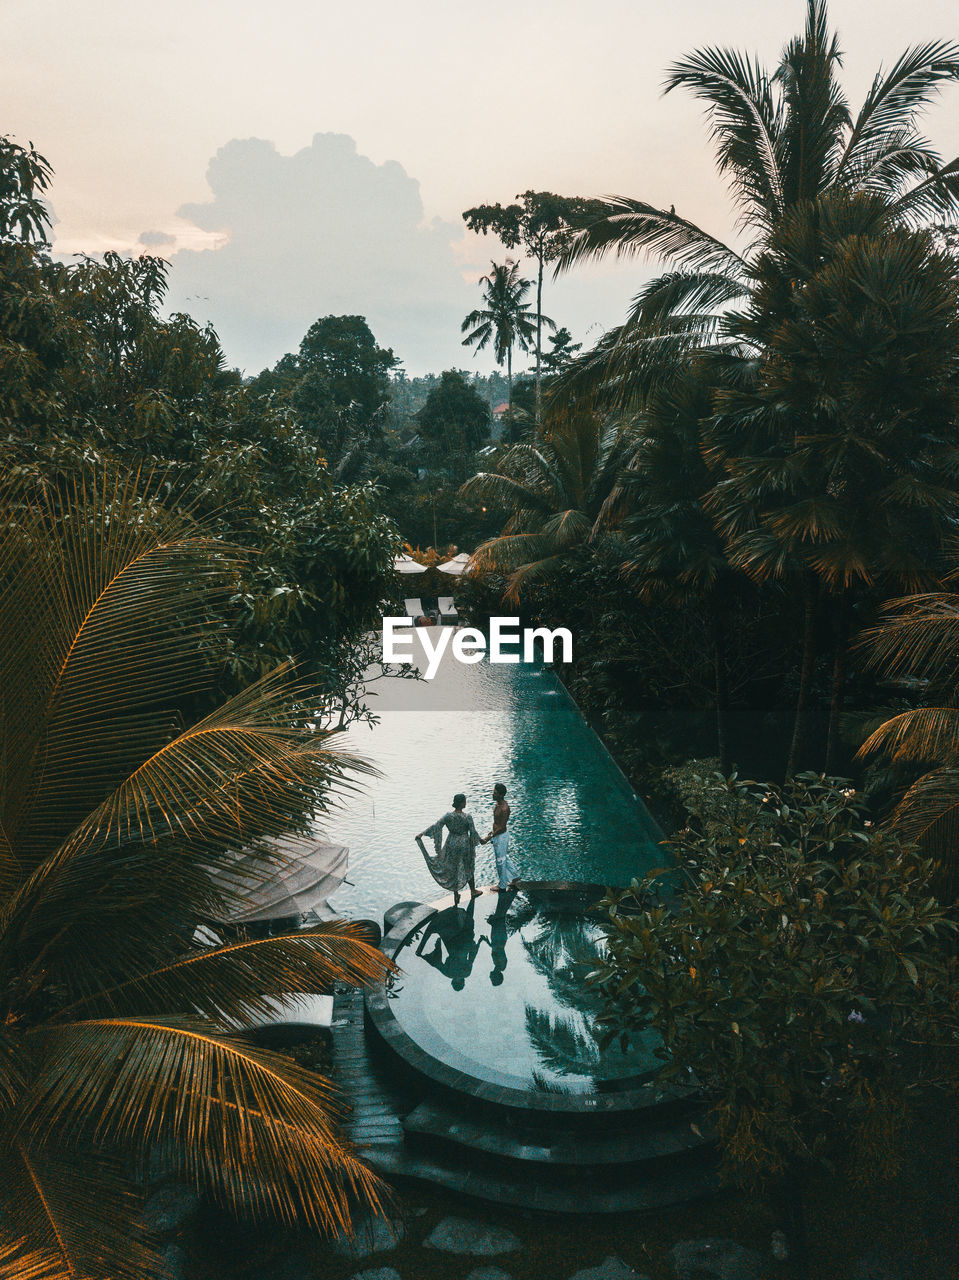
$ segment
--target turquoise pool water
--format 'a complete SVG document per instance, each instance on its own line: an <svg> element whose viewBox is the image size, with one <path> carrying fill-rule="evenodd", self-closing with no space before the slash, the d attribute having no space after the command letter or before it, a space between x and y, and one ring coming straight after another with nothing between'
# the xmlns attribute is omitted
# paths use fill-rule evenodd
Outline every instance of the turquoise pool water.
<svg viewBox="0 0 959 1280"><path fill-rule="evenodd" d="M550 669L532 665L463 665L447 657L434 681L379 680L369 688L380 724L351 728L344 744L380 768L382 777L365 781L361 792L346 799L322 824L329 838L350 846L349 880L330 898L332 908L346 916L377 918L400 900L434 901L439 893L413 837L449 809L454 792L464 791L481 836L491 828L492 784L501 780L510 791L512 854L523 879L572 880L622 885L663 861L654 822ZM477 884L495 884L492 846L481 846L477 853Z"/></svg>
<svg viewBox="0 0 959 1280"><path fill-rule="evenodd" d="M633 1037L625 1053L617 1043L604 1047L595 1018L601 1007L599 992L585 980L603 950L600 924L584 912L584 901L574 894L532 888L515 894L484 893L467 906L453 907L448 898L409 935L394 955L400 971L393 985L389 1008L402 1033L427 1056L473 1080L521 1092L574 1099L635 1089L657 1071L659 1038L651 1029Z"/></svg>

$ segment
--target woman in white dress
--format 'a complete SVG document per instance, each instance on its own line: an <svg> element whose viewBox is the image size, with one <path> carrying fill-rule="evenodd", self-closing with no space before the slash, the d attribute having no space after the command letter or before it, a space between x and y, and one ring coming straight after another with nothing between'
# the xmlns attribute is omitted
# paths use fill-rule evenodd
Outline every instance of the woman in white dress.
<svg viewBox="0 0 959 1280"><path fill-rule="evenodd" d="M475 850L479 840L472 816L465 809L466 795L458 792L453 799L453 808L436 822L415 837L432 876L441 887L454 893L454 903L458 905L461 891L468 883L472 899L480 895L475 885ZM423 842L423 836L430 836L436 853L431 854Z"/></svg>

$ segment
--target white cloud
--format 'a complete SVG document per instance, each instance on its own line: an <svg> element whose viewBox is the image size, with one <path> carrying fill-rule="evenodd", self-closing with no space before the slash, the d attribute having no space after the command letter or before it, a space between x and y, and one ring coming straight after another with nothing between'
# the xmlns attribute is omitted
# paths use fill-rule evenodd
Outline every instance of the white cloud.
<svg viewBox="0 0 959 1280"><path fill-rule="evenodd" d="M463 226L438 220L425 224L418 182L393 160L379 165L360 155L349 135L316 134L311 145L287 157L273 143L258 139L234 140L219 149L206 173L212 197L207 203L183 205L176 214L222 245L214 249L179 248L172 258L170 305L215 325L231 361L252 373L296 347L312 321L326 314L363 314L380 344L391 347L412 373L470 363L458 332L463 315L476 304L475 288L466 283L452 243L462 238Z"/></svg>

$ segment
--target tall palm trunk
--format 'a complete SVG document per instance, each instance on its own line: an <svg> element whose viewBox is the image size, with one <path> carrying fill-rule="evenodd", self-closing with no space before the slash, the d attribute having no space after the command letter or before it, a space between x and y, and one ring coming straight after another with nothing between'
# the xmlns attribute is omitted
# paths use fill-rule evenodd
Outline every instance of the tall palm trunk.
<svg viewBox="0 0 959 1280"><path fill-rule="evenodd" d="M543 258L541 254L538 261L537 293L536 308L536 355L535 378L535 422L538 429L540 425L542 399L541 386L541 347L542 325L542 293L543 271Z"/></svg>
<svg viewBox="0 0 959 1280"><path fill-rule="evenodd" d="M730 768L728 733L729 699L728 671L725 627L718 598L715 594L710 607L710 629L713 648L715 679L715 702L717 749L720 773L727 774Z"/></svg>
<svg viewBox="0 0 959 1280"><path fill-rule="evenodd" d="M836 619L836 636L825 767L827 773L832 774L836 771L839 746L839 722L843 711L848 657L848 646L850 623L850 612L848 595L844 594L840 598Z"/></svg>
<svg viewBox="0 0 959 1280"><path fill-rule="evenodd" d="M512 346L511 343L507 350L507 395L508 415L510 419L510 430L512 430Z"/></svg>
<svg viewBox="0 0 959 1280"><path fill-rule="evenodd" d="M810 705L810 694L815 662L815 630L818 608L818 583L808 575L804 578L804 610L803 643L800 680L793 734L786 769L786 777L790 779L797 770L802 752L807 740Z"/></svg>

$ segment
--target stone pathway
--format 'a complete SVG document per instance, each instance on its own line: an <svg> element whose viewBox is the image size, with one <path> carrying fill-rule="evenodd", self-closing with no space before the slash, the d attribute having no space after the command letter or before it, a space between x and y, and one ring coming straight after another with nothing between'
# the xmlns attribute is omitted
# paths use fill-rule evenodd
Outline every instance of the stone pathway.
<svg viewBox="0 0 959 1280"><path fill-rule="evenodd" d="M759 1254L725 1238L704 1238L696 1240L681 1241L669 1252L676 1280L760 1280L763 1269L763 1261Z"/></svg>
<svg viewBox="0 0 959 1280"><path fill-rule="evenodd" d="M333 1252L342 1257L360 1260L368 1258L374 1254L395 1248L406 1237L406 1229L401 1221L376 1216L363 1218L355 1224L354 1236L341 1235L332 1244Z"/></svg>
<svg viewBox="0 0 959 1280"><path fill-rule="evenodd" d="M569 1280L648 1280L648 1277L643 1276L621 1260L613 1256L609 1256L597 1266L577 1271Z"/></svg>
<svg viewBox="0 0 959 1280"><path fill-rule="evenodd" d="M521 1242L516 1235L504 1228L457 1217L448 1217L441 1220L424 1242L424 1247L455 1254L489 1257L521 1249Z"/></svg>

